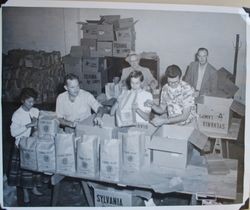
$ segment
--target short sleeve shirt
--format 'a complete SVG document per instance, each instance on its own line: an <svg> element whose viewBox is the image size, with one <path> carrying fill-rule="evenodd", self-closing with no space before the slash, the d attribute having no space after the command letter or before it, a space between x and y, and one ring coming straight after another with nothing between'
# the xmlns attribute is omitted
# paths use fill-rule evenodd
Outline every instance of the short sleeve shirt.
<svg viewBox="0 0 250 210"><path fill-rule="evenodd" d="M184 108L191 107L191 111L189 116L186 121L179 123L180 124L187 124L191 122L196 116L196 110L195 103L194 90L190 85L183 81L180 81L180 85L176 88L172 88L167 84L163 86L161 94L161 99L160 104L162 107L166 107L169 117L175 117L182 114Z"/></svg>
<svg viewBox="0 0 250 210"><path fill-rule="evenodd" d="M78 120L81 121L87 118L91 115L91 108L95 113L101 105L94 97L92 94L86 91L81 89L77 97L76 97L74 102L70 101L67 91L63 93L62 93L57 97L56 106L56 113L58 118L63 118L67 120L72 121Z"/></svg>

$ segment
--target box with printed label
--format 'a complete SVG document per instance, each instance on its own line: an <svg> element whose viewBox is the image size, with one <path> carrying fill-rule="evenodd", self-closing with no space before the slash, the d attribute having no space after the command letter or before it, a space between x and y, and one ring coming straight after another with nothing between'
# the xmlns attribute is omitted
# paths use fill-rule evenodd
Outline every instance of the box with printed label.
<svg viewBox="0 0 250 210"><path fill-rule="evenodd" d="M84 58L82 61L83 68L82 66L82 68L84 72L89 71L101 72L106 68L105 63L105 59L103 58L98 58L92 57L94 58Z"/></svg>
<svg viewBox="0 0 250 210"><path fill-rule="evenodd" d="M114 39L114 37L113 24L104 24L102 25L98 25L97 36L97 40L104 41L113 41Z"/></svg>
<svg viewBox="0 0 250 210"><path fill-rule="evenodd" d="M123 41L131 41L136 39L136 32L130 28L125 28L123 29L116 29L115 33L116 35L116 41L122 42Z"/></svg>
<svg viewBox="0 0 250 210"><path fill-rule="evenodd" d="M114 41L113 44L113 57L125 57L129 54L131 50L135 50L135 43L132 41Z"/></svg>
<svg viewBox="0 0 250 210"><path fill-rule="evenodd" d="M87 23L89 24L85 23L87 24L83 24L81 29L83 32L83 38L90 39L97 39L98 29L98 24L93 24Z"/></svg>
<svg viewBox="0 0 250 210"><path fill-rule="evenodd" d="M200 130L210 132L227 134L230 125L232 112L231 111L231 106L233 102L233 99L221 98L218 97L204 96L200 103L197 104L197 112L199 116L198 121L198 125Z"/></svg>
<svg viewBox="0 0 250 210"><path fill-rule="evenodd" d="M106 42L98 41L97 44L97 51L91 51L91 57L100 57L111 56L114 54L112 53L113 47L113 43L111 42Z"/></svg>
<svg viewBox="0 0 250 210"><path fill-rule="evenodd" d="M194 148L193 145L194 145L200 149L204 148L207 141L207 136L201 133L196 129L190 126L165 125L159 127L157 131L153 134L152 139L149 146L152 152L152 160L151 165L160 168L172 168L185 169L189 162L192 156L192 152Z"/></svg>

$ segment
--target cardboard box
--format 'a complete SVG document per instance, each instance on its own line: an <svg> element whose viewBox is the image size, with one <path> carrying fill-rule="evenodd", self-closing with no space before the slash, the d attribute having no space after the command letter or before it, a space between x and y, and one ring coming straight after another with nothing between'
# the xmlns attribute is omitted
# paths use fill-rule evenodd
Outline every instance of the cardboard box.
<svg viewBox="0 0 250 210"><path fill-rule="evenodd" d="M134 25L136 22L135 23L133 18L124 18L122 19L116 20L114 24L115 29L120 28L130 28L134 27Z"/></svg>
<svg viewBox="0 0 250 210"><path fill-rule="evenodd" d="M90 48L88 49L90 50L96 50L97 46L97 40L95 39L90 39L82 38L80 42L82 47L83 46Z"/></svg>
<svg viewBox="0 0 250 210"><path fill-rule="evenodd" d="M83 32L83 38L90 39L97 39L98 29L98 24L85 23L87 24L82 24L82 28L81 29Z"/></svg>
<svg viewBox="0 0 250 210"><path fill-rule="evenodd" d="M193 144L200 149L204 148L207 141L207 137L194 128L187 126L168 125L164 125L159 127L153 135L150 144L149 142L149 147L152 152L152 160L151 165L160 168L166 168L164 169L170 168L185 169L189 162L192 156L192 152L194 148Z"/></svg>
<svg viewBox="0 0 250 210"><path fill-rule="evenodd" d="M100 136L101 141L104 139L108 139L117 138L117 130L115 127L115 121L114 116L109 116L111 115L104 114L103 118L102 116L103 123L103 127L95 126L94 127L93 120L95 116L96 115L93 115L82 121L77 124L76 129L76 135L78 136L86 134L89 135L96 135Z"/></svg>
<svg viewBox="0 0 250 210"><path fill-rule="evenodd" d="M111 42L104 42L98 41L97 44L97 51L91 51L91 57L100 57L111 56L114 54L112 53L113 47L113 43Z"/></svg>
<svg viewBox="0 0 250 210"><path fill-rule="evenodd" d="M84 58L82 61L83 66L82 69L83 67L83 72L92 71L97 72L101 72L105 70L103 69L107 68L105 66L105 59L101 58Z"/></svg>
<svg viewBox="0 0 250 210"><path fill-rule="evenodd" d="M73 57L69 55L63 57L64 69L66 74L72 73L76 75L80 78L82 74L82 60L81 58Z"/></svg>
<svg viewBox="0 0 250 210"><path fill-rule="evenodd" d="M120 15L102 15L104 16L100 16L101 20L102 23L111 24L112 24L120 19Z"/></svg>
<svg viewBox="0 0 250 210"><path fill-rule="evenodd" d="M104 24L102 25L98 25L97 36L97 40L102 41L113 41L114 39L114 37L113 24Z"/></svg>
<svg viewBox="0 0 250 210"><path fill-rule="evenodd" d="M118 30L117 28L115 32L116 36L116 41L122 42L123 41L134 41L136 38L136 32L130 28L119 28Z"/></svg>
<svg viewBox="0 0 250 210"><path fill-rule="evenodd" d="M132 41L114 41L113 44L113 57L125 57L129 54L131 50L135 50L135 43Z"/></svg>
<svg viewBox="0 0 250 210"><path fill-rule="evenodd" d="M230 111L232 103L233 103L233 99L219 98L218 97L204 96L201 102L197 104L197 113L199 114L198 123L199 128L201 131L205 131L217 133L227 134L230 125L231 117L232 112Z"/></svg>
<svg viewBox="0 0 250 210"><path fill-rule="evenodd" d="M101 80L92 80L88 79L90 80L83 79L82 81L82 85L81 83L80 87L89 92L96 97L102 93L102 89Z"/></svg>
<svg viewBox="0 0 250 210"><path fill-rule="evenodd" d="M95 206L98 207L107 207L136 206L144 206L144 202L142 198L144 198L147 200L151 198L153 194L149 191L141 190L129 190L119 187L113 188L115 187L109 187L108 185L98 184L90 182L88 182L88 185L93 188L94 192L94 196Z"/></svg>

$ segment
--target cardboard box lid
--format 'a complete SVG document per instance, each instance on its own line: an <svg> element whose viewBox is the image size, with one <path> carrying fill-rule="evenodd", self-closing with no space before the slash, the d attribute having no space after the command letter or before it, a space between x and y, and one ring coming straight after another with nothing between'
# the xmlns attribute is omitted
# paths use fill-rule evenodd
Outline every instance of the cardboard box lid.
<svg viewBox="0 0 250 210"><path fill-rule="evenodd" d="M231 106L231 110L235 112L241 116L245 116L245 105L238 101L234 100Z"/></svg>
<svg viewBox="0 0 250 210"><path fill-rule="evenodd" d="M231 104L232 106L233 100L232 98L225 98L210 96L201 96L198 104L203 104L208 106L215 107L216 109L220 107L226 107L230 108Z"/></svg>
<svg viewBox="0 0 250 210"><path fill-rule="evenodd" d="M115 128L115 117L113 116L107 115L109 114L104 114L102 118L103 122L103 126L102 126L103 128L110 127ZM89 126L93 127L94 125L93 120L96 115L94 114L92 115L86 119L80 122L79 121L78 127L81 126Z"/></svg>
<svg viewBox="0 0 250 210"><path fill-rule="evenodd" d="M153 134L151 143L150 144L150 148L155 149L161 150L161 148L170 148L174 151L178 150L177 149L177 145L176 144L174 149L171 145L166 147L166 143L167 139L174 139L178 145L178 140L180 143L181 139L183 142L184 140L189 142L198 148L202 150L203 150L207 142L208 138L205 134L202 133L191 125L186 126L170 125L163 125ZM163 141L157 142L155 142L161 139Z"/></svg>
<svg viewBox="0 0 250 210"><path fill-rule="evenodd" d="M148 147L148 148L153 150L169 152L174 153L181 154L186 153L187 149L187 147L184 147L183 143L188 142L188 139L178 139L166 138L162 138L157 136L153 136L151 141L149 142Z"/></svg>

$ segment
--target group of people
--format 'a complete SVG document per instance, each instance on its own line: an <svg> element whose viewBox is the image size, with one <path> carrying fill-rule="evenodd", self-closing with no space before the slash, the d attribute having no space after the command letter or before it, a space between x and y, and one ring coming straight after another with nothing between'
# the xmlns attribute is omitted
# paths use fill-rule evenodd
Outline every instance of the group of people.
<svg viewBox="0 0 250 210"><path fill-rule="evenodd" d="M151 123L156 126L160 126L164 124L175 124L185 125L193 122L196 117L195 98L201 95L212 95L217 83L217 74L215 68L207 62L208 50L204 48L200 48L197 53L197 61L191 63L183 78L181 69L176 65L172 65L167 67L165 74L167 78L167 83L162 87L160 101L159 105L154 103L151 91L157 87L158 83L148 68L139 66L140 55L134 53L130 53L126 60L130 65L130 67L123 69L120 84L123 88L123 91L111 109L110 114L114 115L124 101L127 102L126 96L136 96L132 102L131 106L135 114L136 122L141 123ZM41 195L34 180L38 180L40 175L20 168L19 145L20 139L24 137L29 137L37 127L37 121L39 110L33 107L37 96L37 92L31 88L23 88L21 95L21 101L22 105L15 111L12 117L11 130L11 134L15 139L15 144L12 156L8 181L10 185L22 187L24 191L24 202L27 203L30 201L28 189L32 189L32 193L36 195ZM79 83L79 78L73 74L67 74L64 83L65 92L58 95L56 102L56 113L61 125L65 127L65 132L71 132L76 127L77 123L89 117L92 109L96 114L94 124L102 126L102 117L104 113L104 107L96 100L92 94L80 88ZM154 118L151 118L152 109L155 114Z"/></svg>

